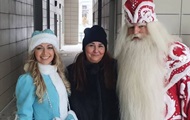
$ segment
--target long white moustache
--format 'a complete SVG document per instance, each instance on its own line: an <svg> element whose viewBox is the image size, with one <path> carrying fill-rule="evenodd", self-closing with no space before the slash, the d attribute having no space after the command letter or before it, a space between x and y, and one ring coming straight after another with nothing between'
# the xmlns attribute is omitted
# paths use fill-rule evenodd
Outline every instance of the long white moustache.
<svg viewBox="0 0 190 120"><path fill-rule="evenodd" d="M142 35L140 34L132 34L127 37L132 40L136 38L142 39Z"/></svg>

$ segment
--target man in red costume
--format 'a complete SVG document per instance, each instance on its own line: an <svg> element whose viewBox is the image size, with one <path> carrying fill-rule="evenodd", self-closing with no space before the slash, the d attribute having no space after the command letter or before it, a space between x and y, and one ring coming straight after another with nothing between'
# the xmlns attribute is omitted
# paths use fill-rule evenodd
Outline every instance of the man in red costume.
<svg viewBox="0 0 190 120"><path fill-rule="evenodd" d="M154 11L155 6L152 0L127 0L124 6L126 22L121 31L116 42L115 52L115 56L118 60L118 80L117 87L120 104L120 108L121 120L190 120L190 51L187 46L180 42L180 39L169 34L167 31L156 18L155 9Z"/></svg>

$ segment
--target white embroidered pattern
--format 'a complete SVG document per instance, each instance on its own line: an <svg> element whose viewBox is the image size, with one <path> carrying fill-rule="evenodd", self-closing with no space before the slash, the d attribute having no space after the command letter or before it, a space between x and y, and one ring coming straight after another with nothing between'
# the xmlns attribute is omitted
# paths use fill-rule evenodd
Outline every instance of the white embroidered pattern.
<svg viewBox="0 0 190 120"><path fill-rule="evenodd" d="M165 87L165 90L167 93L165 100L166 105L168 109L167 113L165 117L166 120L182 120L188 117L184 110L188 109L186 107L186 105L189 103L190 95L190 82L186 81L190 79L190 51L188 47L182 43L176 42L170 46L170 52L169 50L168 60L166 64L167 66L168 71L169 71L166 77L166 78L169 82L168 83ZM179 87L179 91L178 96L175 94L177 94L175 89L178 89L173 85L176 85L176 83ZM175 97L179 97L179 99L175 99L177 98Z"/></svg>

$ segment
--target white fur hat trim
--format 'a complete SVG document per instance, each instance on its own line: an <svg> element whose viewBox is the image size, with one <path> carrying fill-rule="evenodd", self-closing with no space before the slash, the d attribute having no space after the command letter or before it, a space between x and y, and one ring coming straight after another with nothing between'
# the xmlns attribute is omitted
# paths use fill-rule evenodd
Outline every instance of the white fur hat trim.
<svg viewBox="0 0 190 120"><path fill-rule="evenodd" d="M30 53L35 47L43 43L47 43L51 44L58 50L59 50L58 41L56 36L52 34L46 33L42 33L38 34L32 37L30 41L29 42L29 48L28 52Z"/></svg>

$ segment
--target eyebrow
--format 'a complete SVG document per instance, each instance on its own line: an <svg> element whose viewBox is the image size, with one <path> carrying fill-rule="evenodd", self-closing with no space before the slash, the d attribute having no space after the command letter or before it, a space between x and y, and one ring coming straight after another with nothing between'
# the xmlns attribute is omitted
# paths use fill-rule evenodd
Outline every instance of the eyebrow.
<svg viewBox="0 0 190 120"><path fill-rule="evenodd" d="M53 45L51 44L46 45L48 46L52 46L53 48Z"/></svg>
<svg viewBox="0 0 190 120"><path fill-rule="evenodd" d="M146 26L148 24L144 23L140 23L136 25L140 26Z"/></svg>
<svg viewBox="0 0 190 120"><path fill-rule="evenodd" d="M53 45L51 44L46 45L49 47L49 46L53 47ZM41 46L39 47L45 47L43 45L39 45L35 47Z"/></svg>

